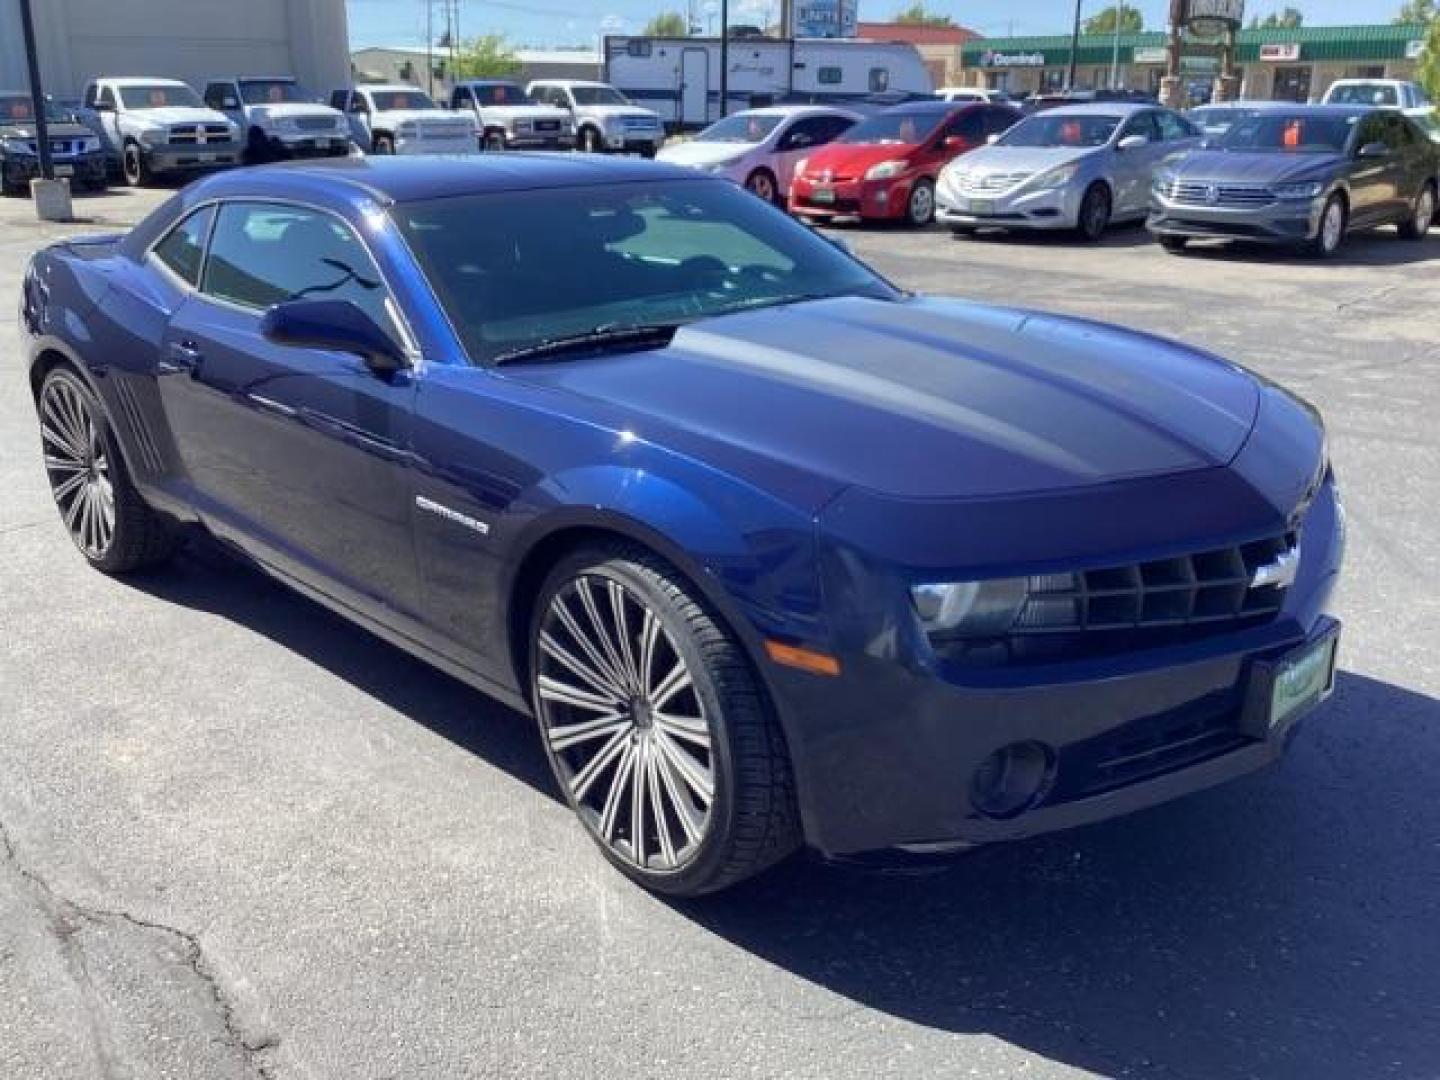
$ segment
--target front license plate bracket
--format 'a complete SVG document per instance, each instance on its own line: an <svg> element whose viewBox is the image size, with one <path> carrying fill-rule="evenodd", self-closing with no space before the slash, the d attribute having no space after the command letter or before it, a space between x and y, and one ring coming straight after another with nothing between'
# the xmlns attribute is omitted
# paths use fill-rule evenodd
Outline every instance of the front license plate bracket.
<svg viewBox="0 0 1440 1080"><path fill-rule="evenodd" d="M1318 637L1272 661L1257 661L1252 664L1240 725L1242 733L1256 739L1268 739L1287 730L1300 718L1327 698L1334 689L1339 633L1338 624L1334 624Z"/></svg>

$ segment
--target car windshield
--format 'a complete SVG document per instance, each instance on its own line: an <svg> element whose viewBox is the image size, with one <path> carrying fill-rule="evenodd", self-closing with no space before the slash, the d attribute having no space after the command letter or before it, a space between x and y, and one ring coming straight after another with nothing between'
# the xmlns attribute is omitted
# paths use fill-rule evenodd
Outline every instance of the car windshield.
<svg viewBox="0 0 1440 1080"><path fill-rule="evenodd" d="M759 144L774 131L783 118L777 115L737 114L722 120L710 126L696 136L697 141Z"/></svg>
<svg viewBox="0 0 1440 1080"><path fill-rule="evenodd" d="M1326 98L1326 104L1352 104L1386 106L1396 106L1400 104L1398 89L1392 84L1366 82L1333 86Z"/></svg>
<svg viewBox="0 0 1440 1080"><path fill-rule="evenodd" d="M926 139L937 129L948 114L936 111L904 111L882 113L858 123L836 141L851 144L897 144L914 145Z"/></svg>
<svg viewBox="0 0 1440 1080"><path fill-rule="evenodd" d="M576 104L582 106L607 105L627 105L631 103L621 92L610 86L573 86L571 92Z"/></svg>
<svg viewBox="0 0 1440 1080"><path fill-rule="evenodd" d="M314 99L297 83L291 80L241 80L239 86L242 99L246 105L255 105L298 103L311 103Z"/></svg>
<svg viewBox="0 0 1440 1080"><path fill-rule="evenodd" d="M1100 147L1108 143L1123 120L1120 115L1058 113L1050 112L1029 117L1008 130L998 141L998 145L1033 148L1068 147Z"/></svg>
<svg viewBox="0 0 1440 1080"><path fill-rule="evenodd" d="M158 109L172 107L203 107L203 103L194 90L184 85L157 84L121 86L118 91L121 101L125 108L132 110Z"/></svg>
<svg viewBox="0 0 1440 1080"><path fill-rule="evenodd" d="M439 107L428 95L418 90L405 90L403 91L371 91L370 96L377 111L415 110L433 110Z"/></svg>
<svg viewBox="0 0 1440 1080"><path fill-rule="evenodd" d="M1335 116L1282 113L1266 113L1245 117L1235 122L1226 132L1218 144L1221 149L1251 152L1303 153L1335 153L1343 151L1359 116Z"/></svg>
<svg viewBox="0 0 1440 1080"><path fill-rule="evenodd" d="M808 229L779 214L736 185L708 180L635 183L512 192L402 204L391 211L475 362L488 363L558 339L644 327L675 327L706 317L817 298L856 294L891 300L900 294L868 269Z"/></svg>
<svg viewBox="0 0 1440 1080"><path fill-rule="evenodd" d="M0 123L13 123L26 124L36 119L32 101L28 96L16 95L0 97ZM47 121L54 123L64 123L73 119L73 115L69 110L63 109L52 102L45 101L45 114Z"/></svg>

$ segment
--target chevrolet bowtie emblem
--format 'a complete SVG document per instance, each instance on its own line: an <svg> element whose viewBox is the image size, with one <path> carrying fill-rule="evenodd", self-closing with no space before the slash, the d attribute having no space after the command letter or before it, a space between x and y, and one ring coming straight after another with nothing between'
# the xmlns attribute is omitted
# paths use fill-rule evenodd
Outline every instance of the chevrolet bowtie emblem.
<svg viewBox="0 0 1440 1080"><path fill-rule="evenodd" d="M1300 554L1298 546L1280 553L1270 562L1255 568L1248 588L1253 589L1272 587L1287 587L1294 583L1297 574Z"/></svg>

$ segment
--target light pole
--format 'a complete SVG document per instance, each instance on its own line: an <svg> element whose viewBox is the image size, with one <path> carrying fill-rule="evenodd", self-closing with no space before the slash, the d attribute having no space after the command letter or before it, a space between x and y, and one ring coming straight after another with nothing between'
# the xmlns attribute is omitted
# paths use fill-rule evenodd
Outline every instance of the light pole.
<svg viewBox="0 0 1440 1080"><path fill-rule="evenodd" d="M1118 88L1118 67L1120 34L1125 8L1124 0L1120 1L1115 8L1112 44L1112 63L1110 75L1110 86L1112 90Z"/></svg>
<svg viewBox="0 0 1440 1080"><path fill-rule="evenodd" d="M1077 71L1078 50L1081 24L1081 10L1082 0L1076 0L1075 5L1071 41L1070 59L1068 69L1066 90L1074 90Z"/></svg>
<svg viewBox="0 0 1440 1080"><path fill-rule="evenodd" d="M728 116L728 58L729 54L728 45L728 0L721 0L720 5L720 109L720 119Z"/></svg>
<svg viewBox="0 0 1440 1080"><path fill-rule="evenodd" d="M41 78L31 0L19 0L19 6L35 124L40 171L40 177L32 181L30 187L36 215L41 221L68 221L73 217L68 181L56 181L54 173L46 111L46 101Z"/></svg>

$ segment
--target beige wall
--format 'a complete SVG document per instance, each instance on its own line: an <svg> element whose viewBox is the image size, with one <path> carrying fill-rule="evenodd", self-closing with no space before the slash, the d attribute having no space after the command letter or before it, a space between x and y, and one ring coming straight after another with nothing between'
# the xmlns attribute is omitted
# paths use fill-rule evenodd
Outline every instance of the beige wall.
<svg viewBox="0 0 1440 1080"><path fill-rule="evenodd" d="M227 74L295 74L316 93L345 84L349 74L348 28L344 0L44 0L33 4L42 74L46 90L58 97L78 97L86 82L100 75L178 77L200 90L209 77ZM22 89L27 85L17 0L0 0L0 87Z"/></svg>

